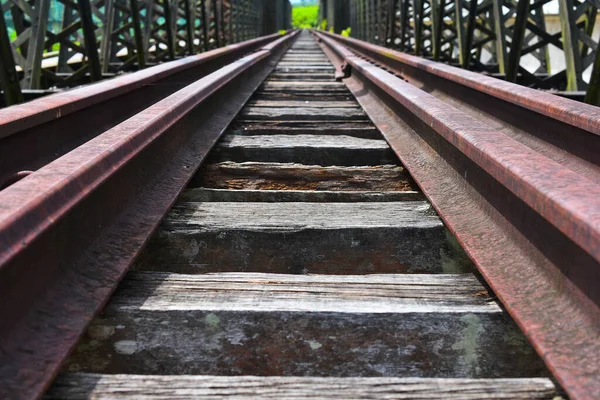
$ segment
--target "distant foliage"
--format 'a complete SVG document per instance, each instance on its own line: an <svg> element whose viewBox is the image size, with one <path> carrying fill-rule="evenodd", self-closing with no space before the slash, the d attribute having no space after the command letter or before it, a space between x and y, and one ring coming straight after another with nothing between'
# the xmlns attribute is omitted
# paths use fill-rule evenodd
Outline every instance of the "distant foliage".
<svg viewBox="0 0 600 400"><path fill-rule="evenodd" d="M313 28L317 27L318 23L319 5L311 5L309 6L294 6L292 9L292 26L295 28Z"/></svg>
<svg viewBox="0 0 600 400"><path fill-rule="evenodd" d="M351 31L351 27L347 27L349 28L344 29L341 33L342 36L346 37L350 37Z"/></svg>

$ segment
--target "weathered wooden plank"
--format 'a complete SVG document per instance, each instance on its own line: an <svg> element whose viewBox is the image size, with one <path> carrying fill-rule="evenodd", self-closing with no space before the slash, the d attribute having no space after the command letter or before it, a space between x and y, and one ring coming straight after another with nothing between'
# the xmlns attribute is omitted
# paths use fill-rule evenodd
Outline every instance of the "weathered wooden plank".
<svg viewBox="0 0 600 400"><path fill-rule="evenodd" d="M287 67L275 67L275 72L305 72L309 73L314 72L328 72L335 73L335 68L332 66L324 67L326 66L320 67L315 66L309 68L300 66L294 67L289 66Z"/></svg>
<svg viewBox="0 0 600 400"><path fill-rule="evenodd" d="M304 72L308 73L315 72L321 72L326 71L335 72L335 68L332 66L313 66L309 67L301 66L287 66L285 67L277 67L273 70L276 72Z"/></svg>
<svg viewBox="0 0 600 400"><path fill-rule="evenodd" d="M334 79L334 72L314 72L310 74L305 74L299 71L295 73L282 73L276 72L269 75L269 79L272 80L286 81L291 80L296 80L300 79L308 81L328 81Z"/></svg>
<svg viewBox="0 0 600 400"><path fill-rule="evenodd" d="M444 226L427 201L411 201L409 202L392 202L383 204L361 203L247 203L241 204L234 202L210 203L193 203L183 202L177 203L161 225L171 232L180 232L187 234L194 232L220 232L224 230L247 230L257 232L267 232L275 230L279 232L295 232L301 230L331 230L360 228L367 229L383 228L419 230L438 230Z"/></svg>
<svg viewBox="0 0 600 400"><path fill-rule="evenodd" d="M261 148L279 148L283 149L293 147L333 148L370 150L368 149L385 150L390 148L385 140L355 138L355 137L341 135L334 137L326 135L266 135L262 136L258 135L250 136L228 135L219 144L224 147L243 147L250 148L254 147Z"/></svg>
<svg viewBox="0 0 600 400"><path fill-rule="evenodd" d="M304 54L302 55L284 55L280 60L280 62L285 62L294 61L301 62L306 60L307 61L315 61L326 62L330 64L331 64L328 58L323 54L320 55L316 54L310 55L312 54Z"/></svg>
<svg viewBox="0 0 600 400"><path fill-rule="evenodd" d="M308 86L300 87L294 85L286 86L279 86L265 85L260 88L258 93L267 93L272 92L284 94L302 95L306 95L311 94L315 96L320 96L327 95L331 96L335 94L342 95L348 95L349 93L345 87L312 87ZM309 83L321 83L319 82L306 82Z"/></svg>
<svg viewBox="0 0 600 400"><path fill-rule="evenodd" d="M205 202L201 203L185 202L177 203L165 219L136 263L136 269L191 273L243 271L247 272L352 274L379 273L419 273L468 272L472 270L472 264L462 252L456 250L440 220L427 202L406 201L381 203L314 203L295 202L273 203Z"/></svg>
<svg viewBox="0 0 600 400"><path fill-rule="evenodd" d="M281 60L278 64L279 67L300 67L309 68L317 66L318 67L331 67L331 63L327 61L321 60L312 61L308 60L291 60L289 61L285 60Z"/></svg>
<svg viewBox="0 0 600 400"><path fill-rule="evenodd" d="M295 51L289 50L284 57L298 58L307 57L323 57L323 53L319 51L311 51L307 50L301 51Z"/></svg>
<svg viewBox="0 0 600 400"><path fill-rule="evenodd" d="M295 108L302 107L333 108L341 108L362 109L356 101L350 101L346 100L329 102L330 101L299 101L295 100L279 101L257 99L249 101L247 105L254 107L266 107L270 108L285 107L291 107Z"/></svg>
<svg viewBox="0 0 600 400"><path fill-rule="evenodd" d="M289 163L231 162L223 162L204 165L192 182L191 187L205 187L227 189L282 190L353 191L412 191L416 189L405 170L401 166L385 165L374 167L351 167L306 165Z"/></svg>
<svg viewBox="0 0 600 400"><path fill-rule="evenodd" d="M322 66L331 66L331 63L327 59L310 57L296 57L292 58L282 58L278 65L283 67L290 66L296 66L301 65L306 62L305 66L309 67L317 65ZM304 74L307 75L309 74Z"/></svg>
<svg viewBox="0 0 600 400"><path fill-rule="evenodd" d="M219 375L365 377L507 378L549 376L543 363L508 316L503 313L359 313L277 312L180 310L162 311L114 307L120 296L119 289L100 317L92 322L88 331L65 365L66 371L104 373Z"/></svg>
<svg viewBox="0 0 600 400"><path fill-rule="evenodd" d="M129 274L120 286L120 291L109 307L116 310L179 311L200 310L207 311L304 312L361 313L502 313L501 309L486 290L472 274L428 275L348 275L344 276L249 273L219 273L196 275L145 272Z"/></svg>
<svg viewBox="0 0 600 400"><path fill-rule="evenodd" d="M368 118L362 109L358 108L353 108L341 107L337 108L331 107L321 107L305 104L304 106L298 107L265 107L247 106L240 112L240 117L247 119L258 120L278 120L282 119L289 120L358 120L368 120Z"/></svg>
<svg viewBox="0 0 600 400"><path fill-rule="evenodd" d="M384 140L358 138L349 136L339 135L335 136L327 135L310 135L298 134L296 135L256 135L252 136L234 135L227 135L219 142L215 151L215 155L219 161L255 161L268 162L297 163L312 165L339 165L343 166L360 165L375 165L394 164L398 163L396 156Z"/></svg>
<svg viewBox="0 0 600 400"><path fill-rule="evenodd" d="M238 120L228 132L232 134L255 135L266 134L299 134L322 135L342 135L370 139L382 139L381 133L368 121L292 121L288 120L270 121ZM269 100L260 100L263 101L271 101Z"/></svg>
<svg viewBox="0 0 600 400"><path fill-rule="evenodd" d="M179 198L179 201L192 202L379 202L402 201L410 201L423 200L424 196L418 191L375 192L357 191L325 191L303 190L237 190L196 188L184 191Z"/></svg>
<svg viewBox="0 0 600 400"><path fill-rule="evenodd" d="M334 81L326 82L308 82L301 80L299 81L286 81L282 82L274 81L269 82L269 81L264 82L262 86L264 88L290 88L305 89L318 88L321 90L325 89L328 90L348 90L344 83Z"/></svg>
<svg viewBox="0 0 600 400"><path fill-rule="evenodd" d="M154 399L171 400L186 398L203 399L232 399L239 400L262 399L285 399L290 400L314 398L326 400L353 399L421 399L425 400L454 399L550 399L559 400L563 398L551 380L547 378L480 379L391 378L352 378L228 376L197 376L127 375L109 375L78 373L60 375L44 400L82 400L86 399L109 400L148 398Z"/></svg>
<svg viewBox="0 0 600 400"><path fill-rule="evenodd" d="M271 91L260 91L255 92L255 98L274 100L302 100L315 101L313 100L328 101L352 100L353 96L349 92L343 91L279 91L275 90Z"/></svg>

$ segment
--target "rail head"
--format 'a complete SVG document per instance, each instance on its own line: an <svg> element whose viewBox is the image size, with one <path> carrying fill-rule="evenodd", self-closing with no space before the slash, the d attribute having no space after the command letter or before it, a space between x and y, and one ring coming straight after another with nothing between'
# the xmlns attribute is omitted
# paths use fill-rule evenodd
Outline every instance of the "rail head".
<svg viewBox="0 0 600 400"><path fill-rule="evenodd" d="M0 306L0 398L37 398L42 394L90 321L106 301L139 251L224 130L273 67L273 57L280 57L267 50L259 50L237 60L171 95L54 161L0 192ZM284 47L294 41L295 33L278 42Z"/></svg>
<svg viewBox="0 0 600 400"><path fill-rule="evenodd" d="M537 152L413 85L353 54L333 35L317 33L323 43L338 59L351 65L352 75L346 82L458 240L559 381L572 398L584 399L600 391L600 344L597 339L600 332L600 295L597 290L600 283L600 185Z"/></svg>

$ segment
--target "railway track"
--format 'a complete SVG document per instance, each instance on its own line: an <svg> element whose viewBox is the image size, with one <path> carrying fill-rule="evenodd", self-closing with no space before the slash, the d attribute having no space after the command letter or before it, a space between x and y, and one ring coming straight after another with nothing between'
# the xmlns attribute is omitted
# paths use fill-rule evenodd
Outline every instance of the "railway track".
<svg viewBox="0 0 600 400"><path fill-rule="evenodd" d="M74 140L62 157L46 158L39 170L0 192L0 223L5 250L0 261L0 314L5 322L0 332L0 397L63 399L98 398L475 398L594 398L598 392L598 307L593 289L597 287L595 158L588 154L597 144L593 131L600 125L595 115L567 113L570 100L557 99L553 106L564 111L562 115L541 115L533 98L521 108L522 93L512 92L512 105L495 93L501 115L495 115L484 90L463 95L449 84L432 83L424 72L371 45L334 35L302 31L245 48L252 52L179 90L170 87L167 98L113 122L109 130ZM543 123L557 132L568 126L574 145L555 133L550 140L528 136L532 125ZM565 179L579 198L561 198L556 191ZM552 179L527 174L544 164ZM519 112L527 121L501 117Z"/></svg>

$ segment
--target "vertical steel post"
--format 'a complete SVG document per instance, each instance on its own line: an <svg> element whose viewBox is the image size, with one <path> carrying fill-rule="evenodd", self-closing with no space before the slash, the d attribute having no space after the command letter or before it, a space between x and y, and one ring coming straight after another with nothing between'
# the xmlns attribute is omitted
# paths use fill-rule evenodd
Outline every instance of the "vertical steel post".
<svg viewBox="0 0 600 400"><path fill-rule="evenodd" d="M441 49L441 43L443 27L443 11L445 8L445 0L431 0L431 11L432 33L432 48L433 58L435 61L439 61Z"/></svg>
<svg viewBox="0 0 600 400"><path fill-rule="evenodd" d="M493 0L493 21L495 30L496 42L496 58L499 68L499 72L503 74L506 73L506 63L507 59L506 46L506 35L505 22L503 10L503 6L504 0Z"/></svg>
<svg viewBox="0 0 600 400"><path fill-rule="evenodd" d="M561 20L563 50L565 58L566 73L567 79L566 91L576 91L585 87L585 83L582 79L582 63L579 54L579 42L578 38L579 34L575 16L573 0L559 0L559 9Z"/></svg>
<svg viewBox="0 0 600 400"><path fill-rule="evenodd" d="M72 72L67 63L72 54L70 48L62 43L60 44L58 60L57 72L66 73ZM62 21L62 28L63 30L71 25L76 20L77 10L68 3L64 5Z"/></svg>
<svg viewBox="0 0 600 400"><path fill-rule="evenodd" d="M600 51L597 50L595 56L592 73L590 79L590 83L589 83L585 98L585 102L593 105L600 106Z"/></svg>
<svg viewBox="0 0 600 400"><path fill-rule="evenodd" d="M217 0L212 0L212 9L214 17L213 17L215 33L215 43L217 48L220 47L220 32L219 15L217 5Z"/></svg>
<svg viewBox="0 0 600 400"><path fill-rule="evenodd" d="M470 65L473 40L474 33L477 14L478 0L471 0L469 6L469 14L467 22L467 28L465 34L464 42L458 42L463 44L463 46L460 50L461 54L460 62L462 67L469 70Z"/></svg>
<svg viewBox="0 0 600 400"><path fill-rule="evenodd" d="M40 89L41 85L42 65L43 53L45 45L46 29L47 25L50 0L36 0L35 3L34 15L32 15L31 32L29 43L28 55L24 69L24 82L26 87L30 89Z"/></svg>
<svg viewBox="0 0 600 400"><path fill-rule="evenodd" d="M408 35L408 26L410 22L409 7L411 0L400 0L401 4L401 13L400 18L401 16L400 30L401 28L400 37L400 42L399 49L402 51L407 51L408 49L406 46L409 40Z"/></svg>
<svg viewBox="0 0 600 400"><path fill-rule="evenodd" d="M130 4L131 13L134 33L134 37L136 48L136 53L139 70L145 68L145 59L146 61L144 43L142 32L141 29L141 25L139 12L139 8L136 0L129 0Z"/></svg>
<svg viewBox="0 0 600 400"><path fill-rule="evenodd" d="M175 47L173 32L172 21L173 21L171 13L171 5L170 0L163 0L162 5L163 3L163 11L165 22L165 28L166 32L167 44L168 56L170 60L175 60L175 50L174 45Z"/></svg>
<svg viewBox="0 0 600 400"><path fill-rule="evenodd" d="M19 80L15 65L12 49L4 16L4 12L0 4L0 86L3 91L4 102L8 106L20 103L24 101L22 93L19 84Z"/></svg>
<svg viewBox="0 0 600 400"><path fill-rule="evenodd" d="M513 29L512 38L506 73L506 79L510 82L516 82L523 43L529 11L529 6L530 0L518 0L517 8L517 12Z"/></svg>
<svg viewBox="0 0 600 400"><path fill-rule="evenodd" d="M184 8L186 33L187 51L189 55L194 54L194 24L195 22L192 16L191 7L191 0L184 0Z"/></svg>
<svg viewBox="0 0 600 400"><path fill-rule="evenodd" d="M414 49L415 55L421 55L422 47L422 22L424 11L424 0L413 0L413 8L414 30Z"/></svg>
<svg viewBox="0 0 600 400"><path fill-rule="evenodd" d="M116 13L115 4L117 0L105 0L105 6L104 19L102 29L102 33L100 51L101 69L104 73L109 71L111 54L112 33L115 27L115 15Z"/></svg>
<svg viewBox="0 0 600 400"><path fill-rule="evenodd" d="M153 16L155 9L155 0L142 0L145 5L146 14L144 15L143 38L144 57L146 62L148 62L150 56L149 51L153 20Z"/></svg>
<svg viewBox="0 0 600 400"><path fill-rule="evenodd" d="M388 0L388 6L386 27L385 40L385 46L389 47L393 47L393 43L395 34L395 15L397 3L397 0Z"/></svg>
<svg viewBox="0 0 600 400"><path fill-rule="evenodd" d="M205 1L207 0L200 0L201 8L201 16L202 22L201 20L203 36L204 49L204 51L208 51L209 49L209 38L208 27L210 22L209 21L207 17L206 6Z"/></svg>
<svg viewBox="0 0 600 400"><path fill-rule="evenodd" d="M94 24L92 18L90 0L78 0L78 4L84 39L84 43L88 59L88 63L91 80L92 82L97 81L102 79L102 74L96 39Z"/></svg>

